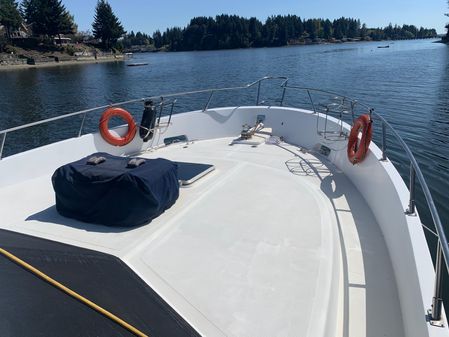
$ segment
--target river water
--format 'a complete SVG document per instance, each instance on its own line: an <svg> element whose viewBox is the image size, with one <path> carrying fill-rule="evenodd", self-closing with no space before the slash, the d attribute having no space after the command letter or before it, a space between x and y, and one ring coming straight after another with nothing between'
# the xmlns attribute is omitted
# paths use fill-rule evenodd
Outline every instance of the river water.
<svg viewBox="0 0 449 337"><path fill-rule="evenodd" d="M133 62L148 62L149 66L137 67L127 67L125 63L112 63L66 66L51 68L31 69L0 72L0 130L45 118L113 102L154 95L214 87L235 86L248 83L267 75L290 77L290 84L331 90L357 99L373 107L395 126L415 154L435 199L443 221L449 229L449 46L437 43L433 40L391 41L388 48L376 48L386 43L369 42L323 45L202 52L156 53L135 55ZM80 118L65 122L60 122L8 135L4 154L9 155L36 146L75 135L80 124ZM215 96L212 105L254 104L254 93L235 93ZM390 157L404 178L408 179L409 165L396 143L391 140L388 144ZM201 107L207 97L199 95L186 100L179 100L174 112ZM418 190L417 201L424 223L431 223L421 191ZM262 89L261 100L274 101L279 98L279 92L271 88ZM86 133L97 129L98 115L87 118ZM286 95L286 105L293 103L298 99L293 92ZM380 145L380 125L376 125L374 140ZM140 105L134 109L137 114L142 110Z"/></svg>

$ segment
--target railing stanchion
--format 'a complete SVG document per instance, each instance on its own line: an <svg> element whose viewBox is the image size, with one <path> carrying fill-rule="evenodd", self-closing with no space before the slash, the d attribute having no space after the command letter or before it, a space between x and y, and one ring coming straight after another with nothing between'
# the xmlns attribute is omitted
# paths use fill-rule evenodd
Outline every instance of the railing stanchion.
<svg viewBox="0 0 449 337"><path fill-rule="evenodd" d="M312 107L315 114L317 113L317 111L314 104L312 97L309 90L307 90L307 91Z"/></svg>
<svg viewBox="0 0 449 337"><path fill-rule="evenodd" d="M442 250L440 241L438 241L435 269L435 281L434 296L432 300L431 321L441 321L442 305L443 301L442 296L442 260L443 262Z"/></svg>
<svg viewBox="0 0 449 337"><path fill-rule="evenodd" d="M205 111L208 109L210 103L213 96L215 92L216 91L211 91L210 95L209 96L208 100L202 111L204 112Z"/></svg>
<svg viewBox="0 0 449 337"><path fill-rule="evenodd" d="M0 144L0 161L2 158L2 156L5 143L7 133L5 132L2 136L2 140Z"/></svg>
<svg viewBox="0 0 449 337"><path fill-rule="evenodd" d="M411 215L415 213L415 170L412 163L411 165L410 163L410 174L409 189L410 193L408 209L406 210L406 214Z"/></svg>
<svg viewBox="0 0 449 337"><path fill-rule="evenodd" d="M260 92L261 85L261 81L259 81L258 84L257 94L256 101L256 106L260 105L259 104Z"/></svg>
<svg viewBox="0 0 449 337"><path fill-rule="evenodd" d="M83 115L83 116L80 127L78 135L79 138L82 134L83 129L84 125L87 112L86 111Z"/></svg>
<svg viewBox="0 0 449 337"><path fill-rule="evenodd" d="M387 159L387 146L386 131L386 127L385 123L382 122L382 161L386 161Z"/></svg>
<svg viewBox="0 0 449 337"><path fill-rule="evenodd" d="M176 104L177 100L176 98L175 100L173 100L171 104L171 108L169 118L167 124L167 128L170 124L171 120L174 109L174 105Z"/></svg>
<svg viewBox="0 0 449 337"><path fill-rule="evenodd" d="M160 104L159 114L157 118L157 126L161 125L160 124L160 121L162 116L164 105L165 104L164 101L164 97L162 96L160 96L160 101L159 106Z"/></svg>
<svg viewBox="0 0 449 337"><path fill-rule="evenodd" d="M283 88L282 97L281 96L280 106L283 106L284 98L285 98L286 88L287 81L285 81L284 84L285 84Z"/></svg>

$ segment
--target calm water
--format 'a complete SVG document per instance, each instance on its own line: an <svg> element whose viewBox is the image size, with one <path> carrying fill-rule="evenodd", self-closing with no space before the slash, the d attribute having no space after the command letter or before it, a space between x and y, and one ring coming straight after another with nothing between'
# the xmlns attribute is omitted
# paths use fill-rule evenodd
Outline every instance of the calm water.
<svg viewBox="0 0 449 337"><path fill-rule="evenodd" d="M67 66L50 69L40 69L0 72L0 129L6 128L69 112L117 101L159 94L213 87L233 86L248 83L266 75L281 75L290 77L290 83L336 91L367 103L385 116L397 129L412 149L423 170L434 196L444 222L449 230L449 47L429 40L393 42L387 49L377 49L378 42L244 50L148 54L136 55L133 62L148 62L151 66L141 67L128 67L122 63ZM80 119L76 119L9 135L5 151L6 155L76 134ZM238 96L224 95L215 97L212 105L252 104L254 91ZM393 142L389 142L389 155L406 180L408 173L408 163ZM199 95L188 100L180 101L175 111L198 107L204 103L205 96ZM280 93L271 87L264 90L261 99L272 100L278 98ZM425 223L429 222L421 193L418 193L418 204ZM95 131L99 115L93 115L88 120L86 131ZM300 100L293 92L286 97L287 104ZM136 105L133 112L138 115L141 107ZM379 145L378 130L374 137Z"/></svg>

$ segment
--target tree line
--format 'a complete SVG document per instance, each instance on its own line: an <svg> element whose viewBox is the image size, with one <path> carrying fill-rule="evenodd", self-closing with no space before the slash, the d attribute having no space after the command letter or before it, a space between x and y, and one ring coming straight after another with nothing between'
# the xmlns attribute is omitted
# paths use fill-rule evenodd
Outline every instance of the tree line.
<svg viewBox="0 0 449 337"><path fill-rule="evenodd" d="M140 32L127 34L107 0L98 0L92 25L92 38L97 39L99 44L105 48L129 49L133 46L150 46L156 49L164 49L174 51L202 50L283 46L291 44L310 43L324 41L339 41L347 39L373 40L429 38L438 36L435 29L419 28L413 25L392 25L382 28L369 28L358 19L342 17L334 20L324 19L301 19L298 15L271 16L263 22L256 18L246 18L235 15L218 15L214 18L210 17L194 17L186 27L172 27L162 32L158 30L151 35ZM4 26L7 36L11 41L11 33L24 25L31 27L32 33L44 40L63 34L74 34L78 31L74 18L62 3L62 0L23 0L20 7L16 0L0 0L0 24Z"/></svg>
<svg viewBox="0 0 449 337"><path fill-rule="evenodd" d="M275 16L270 17L263 23L256 18L249 19L233 15L219 15L214 18L210 17L194 17L185 28L176 27L170 28L164 32L156 31L152 36L154 45L157 49L165 46L168 50L177 51L222 49L238 48L282 46L307 42L319 42L320 40L333 41L347 39L355 39L368 40L429 38L438 36L435 29L419 28L413 25L392 25L382 28L368 28L357 19L343 17L335 20L323 19L302 19L297 15Z"/></svg>
<svg viewBox="0 0 449 337"><path fill-rule="evenodd" d="M120 43L122 48L127 49L129 49L134 46L151 46L155 43L151 36L145 33L140 32L134 33L134 31L131 31L131 32L125 35L123 39Z"/></svg>
<svg viewBox="0 0 449 337"><path fill-rule="evenodd" d="M7 38L12 42L12 33L18 30L25 25L31 30L33 36L37 36L44 40L64 34L75 34L77 31L77 26L73 17L62 3L62 0L22 0L20 7L17 1L13 0L0 0L0 25L4 26ZM125 34L125 30L116 15L114 14L110 5L106 0L98 0L95 10L94 20L92 24L92 29L93 37L98 40L101 45L106 48L112 48L117 42L117 40Z"/></svg>

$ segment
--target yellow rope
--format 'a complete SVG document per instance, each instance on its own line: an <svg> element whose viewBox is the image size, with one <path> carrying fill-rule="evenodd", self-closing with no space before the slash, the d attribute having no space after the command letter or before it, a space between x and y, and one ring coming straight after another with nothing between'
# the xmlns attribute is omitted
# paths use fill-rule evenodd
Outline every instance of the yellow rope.
<svg viewBox="0 0 449 337"><path fill-rule="evenodd" d="M4 249L0 248L0 253L9 259L28 270L52 285L69 295L90 307L123 327L135 335L141 337L149 337L139 330L118 317L106 310L84 297L53 279L47 275L32 266Z"/></svg>

